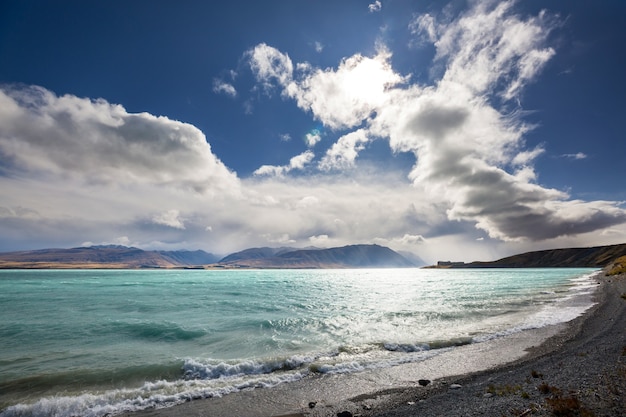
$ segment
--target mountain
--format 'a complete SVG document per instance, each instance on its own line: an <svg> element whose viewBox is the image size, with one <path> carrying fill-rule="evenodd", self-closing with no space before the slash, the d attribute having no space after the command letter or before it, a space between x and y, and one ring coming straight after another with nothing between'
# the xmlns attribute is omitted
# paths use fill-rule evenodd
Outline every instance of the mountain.
<svg viewBox="0 0 626 417"><path fill-rule="evenodd" d="M209 265L218 268L383 268L415 267L421 264L419 258L404 256L386 247L375 245L353 245L328 249L310 248L301 249L285 247L279 248L252 248L226 256L220 260L214 255L200 250L194 251L146 251L138 248L112 245L61 249L49 249L4 253L0 253L0 268L180 268L189 268ZM592 267L601 268L626 255L626 244L605 246L546 250L523 253L489 262L442 262L439 267L452 268L495 268Z"/></svg>
<svg viewBox="0 0 626 417"><path fill-rule="evenodd" d="M411 267L415 264L388 248L375 245L356 245L327 249L310 248L302 249L285 247L279 248L252 248L229 255L222 259L203 251L146 251L138 248L113 245L81 247L67 249L50 249L4 253L0 253L0 268L175 268L189 268L209 265L224 268L351 268L374 267Z"/></svg>
<svg viewBox="0 0 626 417"><path fill-rule="evenodd" d="M220 260L219 259L219 263L224 264L232 263L241 261L270 258L270 257L277 256L289 252L299 250L296 248L283 247L279 248L262 247L260 248L251 248L238 252L229 255Z"/></svg>
<svg viewBox="0 0 626 417"><path fill-rule="evenodd" d="M521 268L564 267L596 267L601 268L606 266L619 257L626 255L626 244L620 244L618 245L602 246L583 248L574 248L534 251L512 256L489 262L474 262L466 264L450 266L453 268Z"/></svg>
<svg viewBox="0 0 626 417"><path fill-rule="evenodd" d="M307 249L300 249L282 248L278 249L264 248L253 248L230 255L221 260L218 265L225 267L264 268L371 268L376 267L385 268L414 267L415 265L404 257L391 249L377 245L352 245L342 247L326 249L311 248Z"/></svg>
<svg viewBox="0 0 626 417"><path fill-rule="evenodd" d="M218 258L214 255L201 251L145 251L138 248L113 245L81 247L66 249L49 249L4 253L0 253L0 268L149 268L153 267L160 268L189 267L211 263L215 262Z"/></svg>

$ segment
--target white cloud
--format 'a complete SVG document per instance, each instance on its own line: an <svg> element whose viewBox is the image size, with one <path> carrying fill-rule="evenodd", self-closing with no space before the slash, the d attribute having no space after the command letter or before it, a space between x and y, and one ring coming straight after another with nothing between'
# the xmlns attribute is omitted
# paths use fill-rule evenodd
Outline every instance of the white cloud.
<svg viewBox="0 0 626 417"><path fill-rule="evenodd" d="M320 246L324 247L328 242L329 240L329 236L325 234L321 235L315 236L309 236L309 241L312 245L316 246Z"/></svg>
<svg viewBox="0 0 626 417"><path fill-rule="evenodd" d="M145 113L130 114L120 105L110 104L103 99L92 100L66 95L58 97L54 93L39 87L0 89L0 152L8 163L3 168L18 176L52 176L58 178L72 178L88 183L102 183L119 185L142 183L191 189L201 193L237 191L239 184L238 180L213 153L203 133L192 125Z"/></svg>
<svg viewBox="0 0 626 417"><path fill-rule="evenodd" d="M300 209L305 209L313 207L319 205L319 200L317 197L313 196L307 196L305 197L304 197L296 203L296 207Z"/></svg>
<svg viewBox="0 0 626 417"><path fill-rule="evenodd" d="M213 85L213 91L216 93L220 94L224 94L234 98L235 97L237 96L237 92L234 86L231 84L218 79L215 79Z"/></svg>
<svg viewBox="0 0 626 417"><path fill-rule="evenodd" d="M247 52L247 56L249 61L250 67L257 79L264 87L266 91L270 91L275 82L282 86L286 86L291 82L293 75L293 63L287 54L284 54L275 48L263 43L258 45L253 49Z"/></svg>
<svg viewBox="0 0 626 417"><path fill-rule="evenodd" d="M381 10L382 6L382 5L381 1L377 0L376 1L368 5L368 10L371 12L377 12Z"/></svg>
<svg viewBox="0 0 626 417"><path fill-rule="evenodd" d="M421 42L428 42L435 43L437 40L437 31L435 23L435 19L429 14L422 14L424 15L417 16L414 20L410 22L409 27L412 33L413 34L419 36L426 36Z"/></svg>
<svg viewBox="0 0 626 417"><path fill-rule="evenodd" d="M362 129L349 133L343 136L330 148L322 159L319 164L320 169L327 171L335 169L346 169L354 166L358 153L364 149L364 145L369 141L366 131Z"/></svg>
<svg viewBox="0 0 626 417"><path fill-rule="evenodd" d="M256 176L281 176L293 170L300 170L304 169L306 165L310 163L313 159L315 155L312 151L309 150L302 153L291 158L289 164L282 166L264 165L257 169L253 174Z"/></svg>
<svg viewBox="0 0 626 417"><path fill-rule="evenodd" d="M314 44L315 51L319 53L323 52L324 46L321 42L317 41Z"/></svg>
<svg viewBox="0 0 626 417"><path fill-rule="evenodd" d="M305 142L309 148L311 148L321 141L321 135L319 131L317 130L313 130L313 131L306 134L305 137Z"/></svg>
<svg viewBox="0 0 626 417"><path fill-rule="evenodd" d="M180 217L180 212L176 209L173 209L157 214L153 216L152 221L157 224L163 225L177 229L185 229L184 223Z"/></svg>
<svg viewBox="0 0 626 417"><path fill-rule="evenodd" d="M302 244L310 241L311 236L328 235L327 244L341 246L357 242L373 244L373 237L378 236L390 239L395 236L403 236L409 228L419 233L426 233L430 226L445 219L445 215L422 197L423 203L413 201L421 197L399 173L388 173L369 175L358 173L348 178L322 176L292 177L269 177L244 181L245 189L255 194L254 200L258 202L253 208L231 207L232 214L241 209L245 212L245 228L253 234L258 231L259 236L270 233L274 236L287 233L290 238ZM264 203L268 197L274 202L271 206ZM253 196L247 196L249 202Z"/></svg>
<svg viewBox="0 0 626 417"><path fill-rule="evenodd" d="M279 136L280 140L284 142L288 142L292 139L290 134L286 133L284 134L280 134Z"/></svg>
<svg viewBox="0 0 626 417"><path fill-rule="evenodd" d="M517 165L524 166L529 164L533 162L537 157L545 152L545 149L541 146L539 146L534 149L527 151L520 151L514 156L512 160L512 164Z"/></svg>
<svg viewBox="0 0 626 417"><path fill-rule="evenodd" d="M389 89L405 81L405 79L393 71L389 62L391 54L383 49L373 58L365 57L358 54L343 60L337 69L315 70L306 73L297 81L284 85L285 89L284 94L295 99L299 107L310 112L325 125L333 129L351 128L359 124L385 103Z"/></svg>
<svg viewBox="0 0 626 417"><path fill-rule="evenodd" d="M551 21L550 16L543 12L537 16L524 19L513 12L514 1L504 1L499 3L485 2L474 3L474 7L450 23L437 25L436 34L429 29L429 37L433 33L436 37L435 45L437 49L436 59L446 61L446 70L441 82L459 83L477 95L494 92L497 87L498 93L507 100L518 96L522 88L538 74L545 64L555 53L553 49L544 45L549 34L555 26L555 22Z"/></svg>
<svg viewBox="0 0 626 417"><path fill-rule="evenodd" d="M566 154L562 155L562 157L570 159L579 160L586 159L587 157L588 156L584 153L580 152L573 154Z"/></svg>
<svg viewBox="0 0 626 417"><path fill-rule="evenodd" d="M290 170L293 169L304 169L304 167L312 161L314 157L314 153L310 151L305 151L305 152L290 159L290 163L289 166Z"/></svg>
<svg viewBox="0 0 626 417"><path fill-rule="evenodd" d="M444 70L432 85L409 84L410 77L397 74L390 65L391 54L382 46L372 58L358 54L343 59L336 69L317 69L306 63L296 65L298 76L293 75L293 65L286 55L272 49L271 55L278 67L256 72L260 80L272 79L282 89L282 95L295 99L298 106L332 129L357 129L343 134L327 151L317 167L323 171L354 168L358 154L372 137L387 139L393 152L409 152L415 155L416 162L409 176L416 189L422 190L433 204L445 204L448 220L473 223L494 238L504 240L542 240L584 233L626 221L626 212L615 202L593 202L571 201L566 193L538 185L532 163L544 151L541 146L531 150L524 149L524 135L534 127L524 123L521 112L511 114L495 107L494 101L518 99L527 85L534 80L555 52L547 43L548 35L559 23L544 11L535 17L515 14L513 1L499 2L475 2L470 9L455 17L447 14L442 21L435 14L416 17L409 27L423 41L432 42L436 49L434 66Z"/></svg>
<svg viewBox="0 0 626 417"><path fill-rule="evenodd" d="M289 234L284 234L280 235L268 234L263 235L263 237L267 242L275 244L285 245L292 244L296 243L296 240L290 238Z"/></svg>
<svg viewBox="0 0 626 417"><path fill-rule="evenodd" d="M419 235L414 235L406 234L401 238L400 237L399 241L404 244L409 244L411 245L416 244L420 244L424 242L425 242L425 240L423 236Z"/></svg>
<svg viewBox="0 0 626 417"><path fill-rule="evenodd" d="M398 236L387 238L383 238L379 237L374 239L376 243L384 246L388 246L396 250L404 250L412 252L416 252L420 249L415 247L424 245L428 241L421 235L414 235L406 233L402 236Z"/></svg>
<svg viewBox="0 0 626 417"><path fill-rule="evenodd" d="M283 95L295 99L299 107L310 112L325 125L333 129L349 128L359 124L377 109L384 105L387 98L387 90L407 80L393 71L389 62L391 54L382 47L372 59L358 54L343 60L337 69L314 69L308 64L297 64L300 72L298 79L294 79L293 64L289 56L265 44L261 44L246 53L253 73L267 92L275 86L281 87Z"/></svg>

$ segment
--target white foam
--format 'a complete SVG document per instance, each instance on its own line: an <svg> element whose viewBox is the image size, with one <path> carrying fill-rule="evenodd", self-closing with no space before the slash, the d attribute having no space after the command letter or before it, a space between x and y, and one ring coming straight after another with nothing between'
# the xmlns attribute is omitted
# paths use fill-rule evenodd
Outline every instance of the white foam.
<svg viewBox="0 0 626 417"><path fill-rule="evenodd" d="M149 382L136 389L128 389L110 390L100 394L83 394L75 396L63 396L45 397L32 404L20 404L9 407L0 413L0 417L70 417L78 415L85 417L99 417L143 410L150 408L163 408L183 403L193 399L217 397L249 388L269 388L284 383L293 382L303 378L306 373L298 372L290 372L256 376L230 377L227 383L224 379L212 380L193 380L159 381Z"/></svg>

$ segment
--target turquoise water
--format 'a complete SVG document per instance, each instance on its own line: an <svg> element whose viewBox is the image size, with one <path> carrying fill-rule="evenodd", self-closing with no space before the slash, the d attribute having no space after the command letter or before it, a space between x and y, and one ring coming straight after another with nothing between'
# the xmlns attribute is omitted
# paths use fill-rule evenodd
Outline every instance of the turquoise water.
<svg viewBox="0 0 626 417"><path fill-rule="evenodd" d="M311 374L353 372L419 361L460 344L477 343L512 333L571 320L590 306L594 269L502 269L462 270L372 269L368 270L259 270L255 271L153 270L0 270L0 402L1 416L98 416L178 403L194 398L211 397L253 387L267 387L304 378Z"/></svg>

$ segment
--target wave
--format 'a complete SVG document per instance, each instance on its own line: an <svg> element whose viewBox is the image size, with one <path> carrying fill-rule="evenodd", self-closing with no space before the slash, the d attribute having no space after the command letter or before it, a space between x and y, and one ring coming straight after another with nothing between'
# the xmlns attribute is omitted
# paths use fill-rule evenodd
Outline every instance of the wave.
<svg viewBox="0 0 626 417"><path fill-rule="evenodd" d="M173 369L173 364L160 368L156 366L148 369L130 369L123 371L130 375L136 372L146 377L151 374L155 378L150 382L145 382L134 388L109 389L84 393L78 392L74 395L49 395L31 404L23 403L11 406L0 412L0 417L41 417L45 416L68 417L79 415L86 417L100 417L153 408L164 408L197 399L218 397L245 389L258 388L268 388L285 383L293 382L314 374L330 374L351 373L371 369L388 367L423 360L437 354L438 349L433 349L426 344L414 344L423 348L411 349L408 345L379 343L362 346L343 346L333 351L309 355L297 355L259 360L224 361L186 358ZM43 377L37 382L50 388L53 382L60 383L77 378L94 383L100 378L107 379L107 374L89 374L69 373ZM32 384L34 380L25 378L3 388L4 393L23 392L25 386ZM170 376L179 375L171 379L155 379L166 374ZM73 390L65 389L64 394Z"/></svg>
<svg viewBox="0 0 626 417"><path fill-rule="evenodd" d="M132 322L116 321L107 325L103 330L118 334L123 334L135 338L154 341L164 341L169 342L194 340L204 336L209 333L203 329L187 329L175 323L171 322L134 321Z"/></svg>
<svg viewBox="0 0 626 417"><path fill-rule="evenodd" d="M181 361L174 361L170 363L136 366L120 369L94 369L88 370L84 369L70 370L59 372L52 372L0 382L0 388L1 398L27 394L30 397L40 397L58 393L60 386L64 391L75 392L87 389L91 391L109 389L113 387L131 386L141 384L145 381L166 380L175 380L181 378L182 373L181 366Z"/></svg>
<svg viewBox="0 0 626 417"><path fill-rule="evenodd" d="M312 356L294 356L284 359L271 359L264 361L253 360L237 361L229 363L224 361L211 361L205 362L192 359L187 359L183 366L184 378L188 380L205 380L253 375L268 374L280 371L290 371L302 368L316 359Z"/></svg>
<svg viewBox="0 0 626 417"><path fill-rule="evenodd" d="M294 382L314 374L343 374L390 367L422 361L463 345L480 342L504 336L523 329L512 329L508 331L481 337L455 337L445 340L409 343L389 342L373 343L360 346L343 345L332 351L307 355L296 355L254 360L239 360L227 361L207 359L187 358L176 364L171 364L166 367L156 367L146 370L125 370L129 375L136 371L146 376L150 374L155 378L150 382L145 382L134 388L123 388L71 395L51 395L30 404L23 403L11 406L0 412L0 417L41 417L45 416L68 417L79 415L85 417L100 417L155 408L163 408L198 399L218 397L246 389L269 388L281 384ZM162 379L165 370L172 379ZM168 326L162 326L166 333L170 331ZM25 385L30 381L22 381Z"/></svg>

